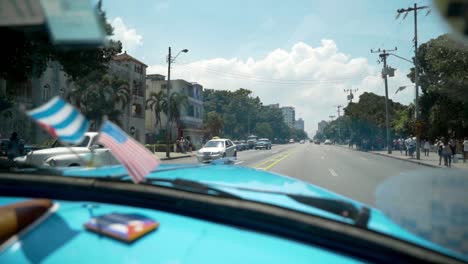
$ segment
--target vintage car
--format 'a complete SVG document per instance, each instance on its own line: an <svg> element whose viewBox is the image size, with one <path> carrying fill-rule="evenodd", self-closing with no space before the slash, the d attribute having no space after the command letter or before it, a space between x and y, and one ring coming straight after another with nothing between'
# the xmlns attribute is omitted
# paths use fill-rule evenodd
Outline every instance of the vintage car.
<svg viewBox="0 0 468 264"><path fill-rule="evenodd" d="M460 255L410 233L393 222L380 211L363 204L302 181L260 170L232 165L172 165L164 164L148 175L142 184L134 184L123 167L119 165L96 168L63 168L59 170L20 168L13 171L0 168L0 263L259 263L349 263L364 262L387 263L460 263L467 260Z"/></svg>
<svg viewBox="0 0 468 264"><path fill-rule="evenodd" d="M91 154L97 150L104 148L103 146L98 144L95 142L97 138L98 134L97 132L87 132L84 137L82 141L78 144L67 146L60 145L57 141L53 144L51 148L30 151L26 155L15 158L15 162L25 164L36 166L49 166L51 161L56 161L60 160L65 164L67 159L71 160L70 161L67 166L78 166L82 165L83 161L80 157L85 155L81 154ZM102 155L102 151L98 151L98 156ZM105 164L109 165L114 163L110 162ZM57 157L63 155L67 155L59 158Z"/></svg>

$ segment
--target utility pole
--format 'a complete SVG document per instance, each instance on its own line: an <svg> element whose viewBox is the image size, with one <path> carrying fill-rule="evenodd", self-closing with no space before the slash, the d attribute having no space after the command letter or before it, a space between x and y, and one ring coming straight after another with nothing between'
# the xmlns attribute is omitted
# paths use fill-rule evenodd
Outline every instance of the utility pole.
<svg viewBox="0 0 468 264"><path fill-rule="evenodd" d="M167 107L168 107L167 111L166 138L167 142L166 151L166 157L170 159L170 151L172 138L171 123L171 102L170 93L171 69L171 65L179 55L181 53L187 53L189 49L184 49L180 51L175 55L177 56L172 57L171 51L171 47L168 47L168 55L167 59L168 65L167 89Z"/></svg>
<svg viewBox="0 0 468 264"><path fill-rule="evenodd" d="M385 92L385 101L386 123L386 132L387 150L388 154L392 154L392 148L390 131L389 118L388 92L388 82L387 77L388 75L393 76L393 71L395 70L387 66L387 58L389 55L388 51L395 51L397 50L396 46L395 49L391 50L381 50L379 49L375 51L371 49L371 53L380 53L379 56L381 60L383 62L382 77L384 78Z"/></svg>
<svg viewBox="0 0 468 264"><path fill-rule="evenodd" d="M397 19L400 14L405 13L404 17L406 17L409 12L414 12L414 49L415 47L414 54L415 52L414 61L414 71L415 93L415 122L416 128L420 127L418 99L419 95L418 76L419 75L418 71L417 50L418 52L417 29L417 14L418 10L426 9L430 6L418 6L415 2L413 7L409 7L405 9L397 9ZM416 130L416 156L417 160L420 160L420 129Z"/></svg>
<svg viewBox="0 0 468 264"><path fill-rule="evenodd" d="M335 106L337 107L337 112L338 116L337 120L338 134L338 138L340 142L339 143L341 142L341 133L340 122L339 117L340 119L341 108L344 106L340 105Z"/></svg>
<svg viewBox="0 0 468 264"><path fill-rule="evenodd" d="M168 64L168 68L167 87L167 108L168 106L167 112L167 116L166 139L167 143L166 150L166 158L170 158L171 138L171 128L170 119L171 115L170 98L170 78L171 66L172 58L171 51L171 47L169 47L168 50L168 56L167 60Z"/></svg>
<svg viewBox="0 0 468 264"><path fill-rule="evenodd" d="M349 92L349 96L348 94L347 99L351 104L354 97L353 92L356 92L360 89L344 89L344 92L347 93Z"/></svg>

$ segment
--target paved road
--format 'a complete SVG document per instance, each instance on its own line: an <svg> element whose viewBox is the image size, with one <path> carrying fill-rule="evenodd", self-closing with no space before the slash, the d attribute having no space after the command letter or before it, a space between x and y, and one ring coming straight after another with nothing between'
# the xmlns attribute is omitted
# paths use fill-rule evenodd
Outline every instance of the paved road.
<svg viewBox="0 0 468 264"><path fill-rule="evenodd" d="M454 169L431 168L409 162L357 151L340 146L318 145L307 143L303 144L277 145L270 150L251 150L238 153L237 165L259 168L300 179L373 206L383 211L396 222L413 232L422 236L468 255L468 186L468 176L465 171ZM192 157L178 160L165 161L165 163L197 163L196 159Z"/></svg>

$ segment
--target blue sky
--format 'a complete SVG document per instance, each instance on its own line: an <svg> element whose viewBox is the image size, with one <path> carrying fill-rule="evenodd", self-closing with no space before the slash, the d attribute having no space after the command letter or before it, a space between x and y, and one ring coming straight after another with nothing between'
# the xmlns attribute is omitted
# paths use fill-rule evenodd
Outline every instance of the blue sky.
<svg viewBox="0 0 468 264"><path fill-rule="evenodd" d="M324 0L309 1L303 0L279 1L263 0L247 1L243 0L229 1L210 0L186 1L171 0L154 1L140 0L131 5L129 1L117 0L103 0L103 6L110 21L120 18L128 33L128 44L123 44L130 53L150 66L149 71L162 71L168 46L173 47L174 52L187 47L190 51L177 59L180 64L194 63L217 58L229 59L236 58L248 65L248 58L258 61L266 58L277 49L292 52L292 47L298 43L304 43L313 48L321 47L323 39L333 40L339 54L348 57L348 62L353 58L361 58L366 60L367 72L374 72L382 66L377 64L377 54L371 54L370 49L398 47L397 54L410 59L413 55L412 42L414 32L412 13L404 20L395 18L397 9L412 6L415 2L399 0L386 1L380 0L356 0L352 1ZM447 29L434 9L428 17L425 11L419 12L419 42L421 43L445 33ZM308 123L315 123L328 116L329 109L307 114L310 110L306 109L305 102L297 102L296 106ZM270 96L259 90L250 82L250 88L267 103L289 104L295 106L296 102ZM174 69L174 76L182 78L200 78L203 84L216 85L220 83L187 72L181 66L178 70ZM398 69L403 79L411 65L390 56L389 65ZM275 78L294 79L297 77L276 72L269 76L267 71L254 71L266 73L261 78ZM412 93L408 91L395 99L405 103L410 102ZM248 84L229 79L224 81L234 86L244 87ZM431 1L415 1L420 5L431 5ZM363 83L357 82L346 84L350 88ZM316 126L305 125L312 132ZM241 68L237 67L234 72L245 72ZM212 63L210 69L219 67ZM131 42L135 35L139 40ZM347 103L341 99L336 103ZM408 80L399 80L402 84ZM324 78L334 79L328 75ZM207 87L219 89L224 87ZM224 67L222 71L230 71Z"/></svg>

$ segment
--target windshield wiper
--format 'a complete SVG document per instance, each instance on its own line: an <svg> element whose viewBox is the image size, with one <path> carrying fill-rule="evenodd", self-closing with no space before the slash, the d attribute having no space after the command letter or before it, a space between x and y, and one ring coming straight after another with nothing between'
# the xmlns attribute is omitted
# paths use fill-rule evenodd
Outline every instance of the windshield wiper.
<svg viewBox="0 0 468 264"><path fill-rule="evenodd" d="M328 212L353 220L356 226L366 228L368 222L370 218L370 209L364 206L359 208L352 204L352 203L335 199L313 197L309 196L290 194L284 194L298 202L321 209Z"/></svg>
<svg viewBox="0 0 468 264"><path fill-rule="evenodd" d="M176 178L175 179L153 178L149 178L144 181L144 183L154 184L157 183L169 183L175 188L183 190L188 191L205 194L212 195L220 197L229 198L242 199L239 196L220 190L209 185L194 181Z"/></svg>
<svg viewBox="0 0 468 264"><path fill-rule="evenodd" d="M283 192L279 191L258 189L245 187L234 186L214 183L208 185L213 186L231 188L239 190L273 194L284 195L298 202L339 216L353 220L355 225L362 228L366 228L370 217L370 208L363 206L360 208L349 202L344 201L336 199L325 198L302 195Z"/></svg>

